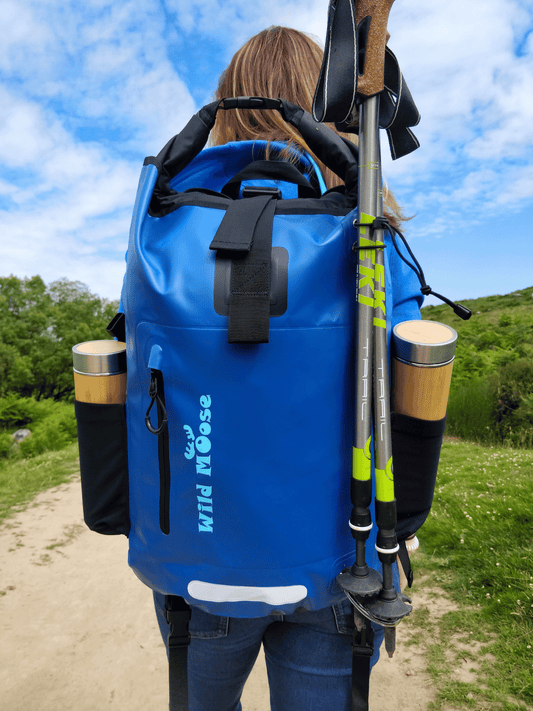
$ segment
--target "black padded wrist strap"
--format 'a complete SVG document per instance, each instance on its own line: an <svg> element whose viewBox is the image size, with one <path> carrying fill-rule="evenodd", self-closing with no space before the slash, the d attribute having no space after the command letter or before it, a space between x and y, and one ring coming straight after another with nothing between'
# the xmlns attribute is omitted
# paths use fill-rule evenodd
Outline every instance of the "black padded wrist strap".
<svg viewBox="0 0 533 711"><path fill-rule="evenodd" d="M326 45L320 74L315 93L313 105L313 115L316 121L335 122L337 129L342 132L357 132L357 126L354 127L358 101L357 86L358 66L364 59L364 44L359 35L364 35L363 21L357 28L355 14L355 0L330 0ZM380 93L379 126L387 130L392 158L396 159L408 154L420 146L410 128L418 124L420 115L401 72L395 56L387 46L385 52L384 79L385 90Z"/></svg>

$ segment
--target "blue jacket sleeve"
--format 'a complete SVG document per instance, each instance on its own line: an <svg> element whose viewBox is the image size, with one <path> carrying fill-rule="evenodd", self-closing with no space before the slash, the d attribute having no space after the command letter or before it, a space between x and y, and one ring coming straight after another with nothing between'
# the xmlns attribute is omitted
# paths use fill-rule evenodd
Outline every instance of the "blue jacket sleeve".
<svg viewBox="0 0 533 711"><path fill-rule="evenodd" d="M392 327L401 322L408 320L417 320L421 318L420 312L424 299L420 289L420 283L414 271L401 259L396 250L388 232L385 238L387 248L389 267L392 286L392 311L391 315ZM397 240L398 247L405 258L411 263L411 259L401 240Z"/></svg>

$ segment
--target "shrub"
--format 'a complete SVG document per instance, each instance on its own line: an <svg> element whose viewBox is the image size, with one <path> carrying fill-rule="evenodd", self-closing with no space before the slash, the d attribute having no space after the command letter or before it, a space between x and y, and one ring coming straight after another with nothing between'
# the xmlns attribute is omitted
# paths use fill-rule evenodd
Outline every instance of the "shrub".
<svg viewBox="0 0 533 711"><path fill-rule="evenodd" d="M54 402L45 400L38 403L34 398L25 397L23 398L15 394L11 394L6 397L0 399L0 429L16 429L24 427L30 423L39 421L46 417L53 407Z"/></svg>
<svg viewBox="0 0 533 711"><path fill-rule="evenodd" d="M37 401L33 398L21 398L13 395L0 399L0 458L15 456L30 457L45 451L57 451L77 440L77 431L73 404L48 400ZM23 427L28 427L33 434L17 446L13 448L12 432Z"/></svg>
<svg viewBox="0 0 533 711"><path fill-rule="evenodd" d="M8 457L12 449L13 445L13 439L11 435L4 433L0 433L0 459Z"/></svg>
<svg viewBox="0 0 533 711"><path fill-rule="evenodd" d="M501 368L497 377L489 378L495 393L496 401L493 416L494 425L500 441L505 441L516 446L533 446L533 362L529 359L520 359Z"/></svg>

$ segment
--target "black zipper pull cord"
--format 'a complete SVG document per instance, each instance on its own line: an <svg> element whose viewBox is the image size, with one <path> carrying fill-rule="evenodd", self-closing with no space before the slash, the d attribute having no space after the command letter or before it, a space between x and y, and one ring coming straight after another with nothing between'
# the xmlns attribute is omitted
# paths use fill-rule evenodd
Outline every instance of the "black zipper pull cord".
<svg viewBox="0 0 533 711"><path fill-rule="evenodd" d="M165 405L158 393L156 371L151 368L151 377L149 389L149 394L151 401L145 416L145 424L150 433L155 435L159 435L164 432L168 425L168 419ZM161 421L157 429L153 427L150 418L150 412L156 400L158 404L158 412L161 416Z"/></svg>

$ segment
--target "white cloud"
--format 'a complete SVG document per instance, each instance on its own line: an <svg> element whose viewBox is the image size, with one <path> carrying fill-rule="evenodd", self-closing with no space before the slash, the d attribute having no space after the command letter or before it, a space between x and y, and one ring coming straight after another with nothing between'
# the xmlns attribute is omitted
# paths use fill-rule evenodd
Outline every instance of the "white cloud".
<svg viewBox="0 0 533 711"><path fill-rule="evenodd" d="M474 0L470 3L454 0L444 3L433 0L404 0L393 5L389 26L391 33L390 46L398 57L402 70L422 115L421 124L413 130L421 142L421 149L393 163L388 157L388 148L383 150L385 175L409 214L417 213L419 218L406 226L414 237L446 236L448 242L468 233L472 246L483 222L501 213L503 207L510 214L530 209L533 192L533 61L533 5L513 0ZM460 250L466 249L462 240Z"/></svg>
<svg viewBox="0 0 533 711"><path fill-rule="evenodd" d="M24 167L34 162L38 163L42 154L51 149L57 142L58 134L62 133L59 122L46 120L42 108L34 102L29 101L9 91L4 87L0 85L0 161L10 167Z"/></svg>
<svg viewBox="0 0 533 711"><path fill-rule="evenodd" d="M103 295L117 297L116 275L123 272L123 258L139 172L144 155L158 152L170 137L184 125L196 108L189 91L169 61L163 12L155 10L152 2L135 1L111 5L103 2L67 3L37 1L28 6L8 1L1 6L0 19L10 31L0 47L0 162L5 168L0 190L2 196L0 262L3 271L32 275L38 273L50 280L64 274L87 281ZM87 128L93 137L89 142L78 136L78 130Z"/></svg>
<svg viewBox="0 0 533 711"><path fill-rule="evenodd" d="M153 135L158 143L164 133L164 141L181 127L195 110L195 104L188 89L178 76L168 56L165 34L165 19L161 8L146 0L132 1L115 4L86 3L82 5L74 0L68 3L40 1L22 7L19 18L0 52L0 72L16 80L28 97L39 99L62 113L64 120L73 131L80 123L101 119L104 127L121 126L124 144L128 148L139 148ZM7 27L19 10L18 4L8 0L6 8L0 12Z"/></svg>
<svg viewBox="0 0 533 711"><path fill-rule="evenodd" d="M501 209L501 205L511 208L515 208L521 205L524 201L533 199L533 165L516 167L508 172L507 180L502 180L498 191L495 192L494 199L496 205Z"/></svg>

